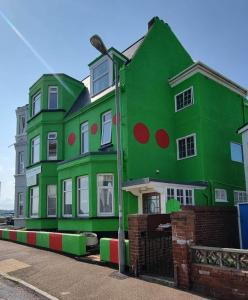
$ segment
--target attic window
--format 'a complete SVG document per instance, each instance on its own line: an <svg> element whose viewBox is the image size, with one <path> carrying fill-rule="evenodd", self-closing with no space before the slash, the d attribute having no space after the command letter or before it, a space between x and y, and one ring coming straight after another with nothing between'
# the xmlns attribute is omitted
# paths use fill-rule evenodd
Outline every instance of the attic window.
<svg viewBox="0 0 248 300"><path fill-rule="evenodd" d="M92 65L90 70L91 76L91 95L93 96L99 93L109 87L112 83L112 63L110 59L108 57L104 56L94 64Z"/></svg>

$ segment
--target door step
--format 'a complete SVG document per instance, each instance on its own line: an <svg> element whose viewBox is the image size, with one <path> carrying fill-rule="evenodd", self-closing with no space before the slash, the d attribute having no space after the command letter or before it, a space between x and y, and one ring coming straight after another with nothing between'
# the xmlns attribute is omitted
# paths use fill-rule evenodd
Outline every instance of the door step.
<svg viewBox="0 0 248 300"><path fill-rule="evenodd" d="M170 287L176 287L176 283L174 282L173 278L168 278L160 276L155 276L147 275L141 274L143 275L139 275L139 278L146 281L159 284L164 285Z"/></svg>

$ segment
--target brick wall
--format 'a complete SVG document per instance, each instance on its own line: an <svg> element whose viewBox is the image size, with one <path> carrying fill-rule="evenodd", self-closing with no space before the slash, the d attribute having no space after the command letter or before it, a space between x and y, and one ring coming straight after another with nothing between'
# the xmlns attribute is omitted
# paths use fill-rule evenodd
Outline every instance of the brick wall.
<svg viewBox="0 0 248 300"><path fill-rule="evenodd" d="M221 268L205 265L192 264L191 269L191 275L192 289L205 295L213 297L218 299L225 300L233 299L240 300L244 300L248 299L248 275L247 271L243 271L230 269L226 268Z"/></svg>
<svg viewBox="0 0 248 300"><path fill-rule="evenodd" d="M237 213L235 207L226 208L222 207L183 207L183 211L171 214L172 234L172 245L173 257L176 275L175 278L179 287L186 289L191 288L191 283L190 272L191 264L190 245L197 245L215 247L221 247L238 248L239 245L238 240L239 237L238 232Z"/></svg>
<svg viewBox="0 0 248 300"><path fill-rule="evenodd" d="M205 246L218 247L239 248L239 237L238 226L237 211L236 207L194 207L193 210L195 214L195 244ZM191 208L184 208L187 210L192 210L192 206Z"/></svg>

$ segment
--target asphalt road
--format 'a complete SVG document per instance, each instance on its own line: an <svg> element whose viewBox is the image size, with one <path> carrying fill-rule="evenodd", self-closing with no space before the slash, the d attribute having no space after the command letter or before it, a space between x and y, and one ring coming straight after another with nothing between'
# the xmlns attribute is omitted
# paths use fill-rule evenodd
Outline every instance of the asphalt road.
<svg viewBox="0 0 248 300"><path fill-rule="evenodd" d="M51 252L30 247L6 241L0 240L0 272L4 272L10 275L23 280L59 299L64 300L83 300L87 299L116 300L126 299L130 300L134 299L151 300L198 300L206 298L179 290L165 286L143 281L132 277L120 278L116 278L114 270L109 268L90 264L78 261L72 258ZM23 298L6 298L18 300Z"/></svg>
<svg viewBox="0 0 248 300"><path fill-rule="evenodd" d="M0 276L0 300L43 300L46 298L42 297L41 297L35 294L31 291L11 281L7 280L6 280Z"/></svg>

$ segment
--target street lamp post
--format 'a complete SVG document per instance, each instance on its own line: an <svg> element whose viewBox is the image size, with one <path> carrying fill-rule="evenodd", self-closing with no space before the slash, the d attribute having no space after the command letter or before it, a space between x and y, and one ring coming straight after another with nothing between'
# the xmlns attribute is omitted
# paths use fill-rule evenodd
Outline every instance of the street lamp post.
<svg viewBox="0 0 248 300"><path fill-rule="evenodd" d="M124 274L125 268L125 238L123 220L123 206L122 183L122 167L123 163L122 150L121 127L121 111L120 98L119 75L118 62L113 59L109 54L106 47L101 38L97 35L93 35L90 39L91 44L101 53L108 56L114 64L115 78L115 98L116 120L116 133L117 155L117 164L118 186L118 197L119 217L118 240L119 265L119 272Z"/></svg>

